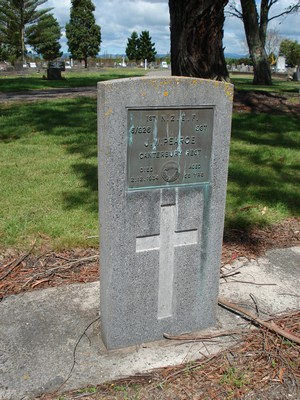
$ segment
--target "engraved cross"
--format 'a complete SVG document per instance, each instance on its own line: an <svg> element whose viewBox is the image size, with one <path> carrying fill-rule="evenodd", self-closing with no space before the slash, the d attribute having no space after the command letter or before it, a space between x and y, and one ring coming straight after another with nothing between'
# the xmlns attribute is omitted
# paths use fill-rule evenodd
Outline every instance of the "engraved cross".
<svg viewBox="0 0 300 400"><path fill-rule="evenodd" d="M174 279L174 247L193 245L198 243L198 234L197 229L178 232L175 231L176 225L176 206L161 206L160 225L160 234L146 237L136 237L136 251L137 253L146 251L159 250L159 277L158 300L158 318L160 319L172 316L173 281Z"/></svg>

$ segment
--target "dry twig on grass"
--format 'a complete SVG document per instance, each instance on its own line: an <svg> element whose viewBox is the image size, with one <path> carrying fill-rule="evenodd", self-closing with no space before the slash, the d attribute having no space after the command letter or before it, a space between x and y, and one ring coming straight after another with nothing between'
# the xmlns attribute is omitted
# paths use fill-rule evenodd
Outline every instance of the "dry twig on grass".
<svg viewBox="0 0 300 400"><path fill-rule="evenodd" d="M0 263L0 276L2 271L9 266L13 266L9 271L5 271L5 277L2 272L2 280L0 280L0 300L8 295L21 293L28 290L41 289L65 284L93 282L99 279L98 251L94 249L76 249L74 250L66 250L60 253L51 252L37 256L33 254L28 253L2 265Z"/></svg>
<svg viewBox="0 0 300 400"><path fill-rule="evenodd" d="M30 255L35 246L36 242L36 240L35 240L30 250L24 255L18 259L17 260L13 260L1 268L4 270L10 266L11 265L13 266L0 277L0 281L4 279L18 266Z"/></svg>

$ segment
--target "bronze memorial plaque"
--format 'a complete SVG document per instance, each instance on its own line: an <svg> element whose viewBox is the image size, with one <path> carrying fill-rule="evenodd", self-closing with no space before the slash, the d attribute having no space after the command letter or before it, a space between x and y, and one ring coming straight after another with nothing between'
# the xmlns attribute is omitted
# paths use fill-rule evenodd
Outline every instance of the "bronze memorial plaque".
<svg viewBox="0 0 300 400"><path fill-rule="evenodd" d="M128 138L127 161L127 185L129 190L134 190L151 188L170 187L206 183L210 182L210 167L213 130L214 107L200 108L186 108L167 108L128 109Z"/></svg>

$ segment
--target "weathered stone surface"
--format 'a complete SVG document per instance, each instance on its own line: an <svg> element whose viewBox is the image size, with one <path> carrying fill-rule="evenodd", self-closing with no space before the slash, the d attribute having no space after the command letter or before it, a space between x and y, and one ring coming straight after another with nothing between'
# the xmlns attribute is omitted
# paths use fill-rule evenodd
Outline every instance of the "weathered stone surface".
<svg viewBox="0 0 300 400"><path fill-rule="evenodd" d="M207 328L215 324L216 316L221 246L222 242L231 120L233 88L230 84L193 78L172 77L138 78L98 83L99 180L101 303L102 338L107 348L111 349L161 339L164 332L175 334ZM166 161L161 167L160 186L130 188L128 184L128 149L137 134L145 135L145 149L150 147L152 152L169 152ZM213 116L211 152L202 151L202 160L187 155L188 150L195 149L195 145L187 144L179 139L183 135L196 136L204 133L191 120L194 109L197 116L198 107L211 110ZM166 131L157 133L154 123L142 127L131 125L128 116L132 110L149 110L149 115L161 116L162 110L166 112L164 125L160 125L158 129ZM206 182L180 183L180 174L193 170L192 165L201 165L205 157L210 157L208 178ZM174 110L181 115L188 109L186 121L178 118L174 129L172 118ZM178 137L177 143L163 145L164 138ZM142 179L149 180L149 174L142 172ZM177 159L185 156L185 162L180 165ZM170 155L175 150L179 151L177 158ZM154 141L159 136L163 141ZM137 165L141 168L141 157ZM147 158L144 164L147 168Z"/></svg>

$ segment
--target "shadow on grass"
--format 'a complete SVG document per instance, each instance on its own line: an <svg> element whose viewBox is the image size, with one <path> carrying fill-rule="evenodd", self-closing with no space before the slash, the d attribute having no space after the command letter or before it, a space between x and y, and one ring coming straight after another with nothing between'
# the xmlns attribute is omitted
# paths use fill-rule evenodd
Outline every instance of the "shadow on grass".
<svg viewBox="0 0 300 400"><path fill-rule="evenodd" d="M66 209L80 208L83 206L90 211L96 214L98 213L98 177L97 166L89 164L85 162L78 163L73 165L73 169L75 173L79 177L82 182L82 188L75 188L71 191L65 192L63 193L63 197Z"/></svg>
<svg viewBox="0 0 300 400"><path fill-rule="evenodd" d="M66 208L77 208L84 207L90 211L97 213L98 208L97 201L98 190L97 177L97 113L96 98L81 97L79 98L63 99L30 103L15 103L8 105L0 105L0 114L4 118L0 118L0 139L7 144L20 139L24 144L28 143L27 139L39 145L44 145L45 141L45 136L50 138L46 142L48 146L55 145L61 147L66 154L71 154L76 155L75 162L73 166L74 173L79 177L82 183L80 187L75 187L70 191L63 193L63 198Z"/></svg>
<svg viewBox="0 0 300 400"><path fill-rule="evenodd" d="M114 79L126 78L126 74L119 72L113 71L103 74L103 71L91 73L91 75L82 73L82 77L78 73L75 77L70 74L65 77L63 72L63 79L59 80L48 80L42 75L46 75L46 70L36 76L32 77L25 76L21 77L5 78L1 78L1 92L5 93L44 89L55 88L67 88L90 87L97 87L97 82ZM141 76L144 74L137 71L127 76Z"/></svg>
<svg viewBox="0 0 300 400"><path fill-rule="evenodd" d="M44 135L50 135L56 137L60 143L66 147L69 152L84 154L85 152L87 157L91 156L90 151L90 146L96 146L97 140L96 130L97 128L97 119L96 100L91 98L81 97L74 99L63 99L52 101L42 101L31 103L15 103L12 105L1 105L0 110L2 121L0 119L0 138L8 141L12 141L29 137L36 133Z"/></svg>
<svg viewBox="0 0 300 400"><path fill-rule="evenodd" d="M230 211L226 217L226 227L249 229L254 225L264 225L267 221L266 210L270 208L281 210L292 216L300 216L300 177L299 140L298 134L299 124L299 118L291 116L260 114L242 114L233 116L232 139L228 182L227 200L230 204Z"/></svg>
<svg viewBox="0 0 300 400"><path fill-rule="evenodd" d="M300 166L296 150L299 146L299 117L288 115L275 115L243 113L234 115L229 173L227 226L242 226L249 229L254 225L263 221L256 218L249 212L240 212L250 204L250 209L257 204L284 208L291 215L299 215L299 189L300 185L299 174ZM1 139L10 142L33 137L51 137L48 145L55 144L61 146L67 154L76 155L76 160L72 167L74 172L80 179L81 185L63 193L63 199L66 209L83 207L91 212L96 213L98 209L97 200L98 189L97 178L97 111L95 98L81 98L64 99L7 105L0 105L0 111L3 117L0 121Z"/></svg>
<svg viewBox="0 0 300 400"><path fill-rule="evenodd" d="M299 83L295 81L291 81L279 79L272 77L272 86L257 85L253 85L253 78L237 77L232 74L231 80L234 85L236 90L241 91L259 91L277 93L285 93L283 92L292 93L298 93L299 87Z"/></svg>
<svg viewBox="0 0 300 400"><path fill-rule="evenodd" d="M264 145L272 147L282 147L294 149L299 146L299 138L297 133L299 129L299 116L287 115L270 115L266 113L255 114L249 113L243 113L233 117L232 134L233 138L255 145ZM288 132L295 132L292 135Z"/></svg>

